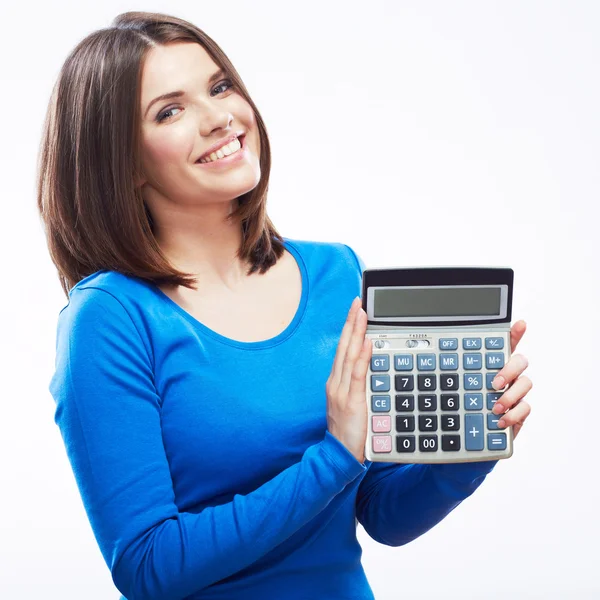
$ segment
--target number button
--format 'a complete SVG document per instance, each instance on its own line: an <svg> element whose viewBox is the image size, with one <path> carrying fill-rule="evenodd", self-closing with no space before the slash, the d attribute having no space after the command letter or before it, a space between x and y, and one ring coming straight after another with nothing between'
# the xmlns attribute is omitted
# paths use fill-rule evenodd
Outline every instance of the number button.
<svg viewBox="0 0 600 600"><path fill-rule="evenodd" d="M396 415L396 431L401 432L407 432L415 430L415 417L413 416Z"/></svg>
<svg viewBox="0 0 600 600"><path fill-rule="evenodd" d="M441 394L441 409L444 411L455 411L459 409L459 394Z"/></svg>
<svg viewBox="0 0 600 600"><path fill-rule="evenodd" d="M421 452L433 452L437 451L438 443L436 434L432 436L419 436L419 444Z"/></svg>
<svg viewBox="0 0 600 600"><path fill-rule="evenodd" d="M371 357L371 370L375 372L384 371L389 371L389 355L375 355Z"/></svg>
<svg viewBox="0 0 600 600"><path fill-rule="evenodd" d="M395 407L397 412L410 412L414 411L414 395L395 395Z"/></svg>
<svg viewBox="0 0 600 600"><path fill-rule="evenodd" d="M430 395L418 395L418 406L420 411L435 411L437 408L437 398L435 394Z"/></svg>
<svg viewBox="0 0 600 600"><path fill-rule="evenodd" d="M419 391L432 391L436 389L436 375L418 375L418 387Z"/></svg>
<svg viewBox="0 0 600 600"><path fill-rule="evenodd" d="M458 431L460 428L460 423L458 415L441 415L441 427L442 431Z"/></svg>
<svg viewBox="0 0 600 600"><path fill-rule="evenodd" d="M410 453L414 452L416 447L415 440L415 435L411 436L397 436L396 440L396 448L398 453Z"/></svg>
<svg viewBox="0 0 600 600"><path fill-rule="evenodd" d="M441 386L440 386L442 390L459 390L459 374L440 374L440 382Z"/></svg>
<svg viewBox="0 0 600 600"><path fill-rule="evenodd" d="M395 387L397 391L410 391L414 390L414 375L395 375Z"/></svg>
<svg viewBox="0 0 600 600"><path fill-rule="evenodd" d="M437 426L437 415L419 415L419 431L436 431L438 427Z"/></svg>

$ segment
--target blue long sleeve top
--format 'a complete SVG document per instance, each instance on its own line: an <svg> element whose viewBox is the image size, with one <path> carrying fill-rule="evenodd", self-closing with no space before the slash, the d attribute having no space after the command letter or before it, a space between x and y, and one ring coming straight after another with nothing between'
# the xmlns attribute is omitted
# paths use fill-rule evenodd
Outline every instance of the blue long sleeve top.
<svg viewBox="0 0 600 600"><path fill-rule="evenodd" d="M302 275L302 296L293 320L278 336L259 342L241 342L222 336L194 318L151 283L113 271L101 270L76 283L58 317L55 371L48 388L56 404L55 416L92 530L122 600L237 599L373 599L373 594L360 561L362 550L355 535L358 521L375 541L392 546L404 545L430 529L475 491L498 461L436 465L359 462L327 429L325 388L351 301L361 293L362 259L346 244L284 239L286 247L296 260Z"/></svg>

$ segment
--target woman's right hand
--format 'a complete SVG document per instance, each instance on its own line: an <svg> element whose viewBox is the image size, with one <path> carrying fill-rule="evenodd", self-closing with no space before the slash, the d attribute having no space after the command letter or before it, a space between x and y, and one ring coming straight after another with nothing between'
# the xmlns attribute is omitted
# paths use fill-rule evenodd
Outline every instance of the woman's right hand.
<svg viewBox="0 0 600 600"><path fill-rule="evenodd" d="M359 298L355 298L352 304L340 338L332 370L326 384L327 406L327 423L329 432L341 442L355 457L359 462L364 463L365 458L364 453L367 434L366 376L372 352L372 344L370 339L365 337L367 322L367 317Z"/></svg>

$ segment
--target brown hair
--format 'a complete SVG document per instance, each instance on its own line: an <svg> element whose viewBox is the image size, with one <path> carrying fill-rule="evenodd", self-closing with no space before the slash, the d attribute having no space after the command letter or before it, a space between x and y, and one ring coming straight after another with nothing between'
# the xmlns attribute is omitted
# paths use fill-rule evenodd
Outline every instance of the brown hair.
<svg viewBox="0 0 600 600"><path fill-rule="evenodd" d="M283 254L283 240L265 212L271 163L270 146L265 124L236 70L219 46L200 29L181 19L160 13L126 12L116 17L110 27L93 32L75 47L62 66L47 109L38 159L37 204L44 225L51 258L57 268L64 293L82 279L99 270L113 270L158 284L183 286L194 289L197 280L188 273L176 270L166 259L156 242L151 215L135 182L140 172L140 94L142 70L146 53L156 45L184 41L200 43L231 80L233 86L253 108L259 132L261 178L254 189L239 197L239 206L228 216L229 220L239 217L242 227L242 243L236 254L240 259L251 263L248 276L258 270L265 273Z"/></svg>

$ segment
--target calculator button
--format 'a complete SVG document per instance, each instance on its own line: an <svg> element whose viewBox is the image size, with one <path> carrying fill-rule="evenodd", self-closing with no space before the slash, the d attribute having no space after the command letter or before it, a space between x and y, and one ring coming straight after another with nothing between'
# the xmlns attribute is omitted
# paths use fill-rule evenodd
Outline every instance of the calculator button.
<svg viewBox="0 0 600 600"><path fill-rule="evenodd" d="M458 338L440 338L439 343L439 350L458 350Z"/></svg>
<svg viewBox="0 0 600 600"><path fill-rule="evenodd" d="M373 355L371 359L371 371L389 371L389 355Z"/></svg>
<svg viewBox="0 0 600 600"><path fill-rule="evenodd" d="M440 353L440 370L458 370L459 366L458 365L458 353Z"/></svg>
<svg viewBox="0 0 600 600"><path fill-rule="evenodd" d="M414 390L414 375L395 375L395 387L396 391L410 391Z"/></svg>
<svg viewBox="0 0 600 600"><path fill-rule="evenodd" d="M464 373L464 384L463 386L465 390L477 390L482 389L483 385L483 377L482 373Z"/></svg>
<svg viewBox="0 0 600 600"><path fill-rule="evenodd" d="M372 432L391 432L391 416L372 416Z"/></svg>
<svg viewBox="0 0 600 600"><path fill-rule="evenodd" d="M395 395L395 408L397 412L410 412L414 411L414 395Z"/></svg>
<svg viewBox="0 0 600 600"><path fill-rule="evenodd" d="M484 449L483 414L469 414L465 416L465 449L471 451L480 451Z"/></svg>
<svg viewBox="0 0 600 600"><path fill-rule="evenodd" d="M436 431L438 427L437 420L437 415L419 415L418 419L419 425L419 431Z"/></svg>
<svg viewBox="0 0 600 600"><path fill-rule="evenodd" d="M371 375L371 391L378 392L385 392L390 391L390 375Z"/></svg>
<svg viewBox="0 0 600 600"><path fill-rule="evenodd" d="M419 436L419 448L421 452L433 452L437 451L438 447L438 443L437 434L432 436Z"/></svg>
<svg viewBox="0 0 600 600"><path fill-rule="evenodd" d="M396 436L396 448L397 452L402 453L400 452L406 453L406 452L410 453L414 452L416 447L415 440L415 436Z"/></svg>
<svg viewBox="0 0 600 600"><path fill-rule="evenodd" d="M492 381L495 377L497 374L497 372L489 372L487 373L486 374L486 389L491 390L495 390L495 389L492 385Z"/></svg>
<svg viewBox="0 0 600 600"><path fill-rule="evenodd" d="M460 428L460 421L458 415L441 415L441 427L442 431L458 431Z"/></svg>
<svg viewBox="0 0 600 600"><path fill-rule="evenodd" d="M500 352L498 353L493 352L489 353L486 353L486 369L501 369L504 365L504 353Z"/></svg>
<svg viewBox="0 0 600 600"><path fill-rule="evenodd" d="M418 375L418 387L419 391L431 391L436 390L436 375Z"/></svg>
<svg viewBox="0 0 600 600"><path fill-rule="evenodd" d="M482 345L481 338L463 338L463 349L466 350L480 350Z"/></svg>
<svg viewBox="0 0 600 600"><path fill-rule="evenodd" d="M420 411L433 411L437 410L437 397L435 394L421 395L421 393L418 397L418 407Z"/></svg>
<svg viewBox="0 0 600 600"><path fill-rule="evenodd" d="M503 415L497 415L492 413L488 413L490 414L487 414L487 426L488 430L496 430L500 429L498 426L498 422L502 416Z"/></svg>
<svg viewBox="0 0 600 600"><path fill-rule="evenodd" d="M467 394L467 392L464 396L464 406L465 410L483 410L483 393L473 393ZM488 409L490 409L489 402L488 403Z"/></svg>
<svg viewBox="0 0 600 600"><path fill-rule="evenodd" d="M505 450L507 441L505 433L497 433L491 434L491 432L488 436L488 450Z"/></svg>
<svg viewBox="0 0 600 600"><path fill-rule="evenodd" d="M443 390L459 390L459 374L451 374L445 373L440 375L440 388Z"/></svg>
<svg viewBox="0 0 600 600"><path fill-rule="evenodd" d="M441 409L444 411L454 411L459 409L459 394L441 394Z"/></svg>
<svg viewBox="0 0 600 600"><path fill-rule="evenodd" d="M391 408L391 400L389 395L384 395L378 396L372 394L371 401L372 412L389 412Z"/></svg>
<svg viewBox="0 0 600 600"><path fill-rule="evenodd" d="M461 446L460 441L460 435L441 435L442 445L442 451L459 451Z"/></svg>
<svg viewBox="0 0 600 600"><path fill-rule="evenodd" d="M372 436L372 448L374 453L387 453L391 452L392 448L391 443L391 436Z"/></svg>
<svg viewBox="0 0 600 600"><path fill-rule="evenodd" d="M485 337L485 349L504 349L504 337Z"/></svg>
<svg viewBox="0 0 600 600"><path fill-rule="evenodd" d="M405 371L413 369L413 354L398 354L394 356L394 363L396 371Z"/></svg>
<svg viewBox="0 0 600 600"><path fill-rule="evenodd" d="M487 393L486 396L486 407L489 411L493 410L494 405L498 399L502 396L502 392L497 392L495 393Z"/></svg>
<svg viewBox="0 0 600 600"><path fill-rule="evenodd" d="M482 370L482 353L463 353L463 368L466 370Z"/></svg>
<svg viewBox="0 0 600 600"><path fill-rule="evenodd" d="M396 431L401 432L415 431L415 417L413 416L400 415L396 415Z"/></svg>
<svg viewBox="0 0 600 600"><path fill-rule="evenodd" d="M436 366L436 354L418 354L417 357L418 371L430 371L435 370Z"/></svg>

